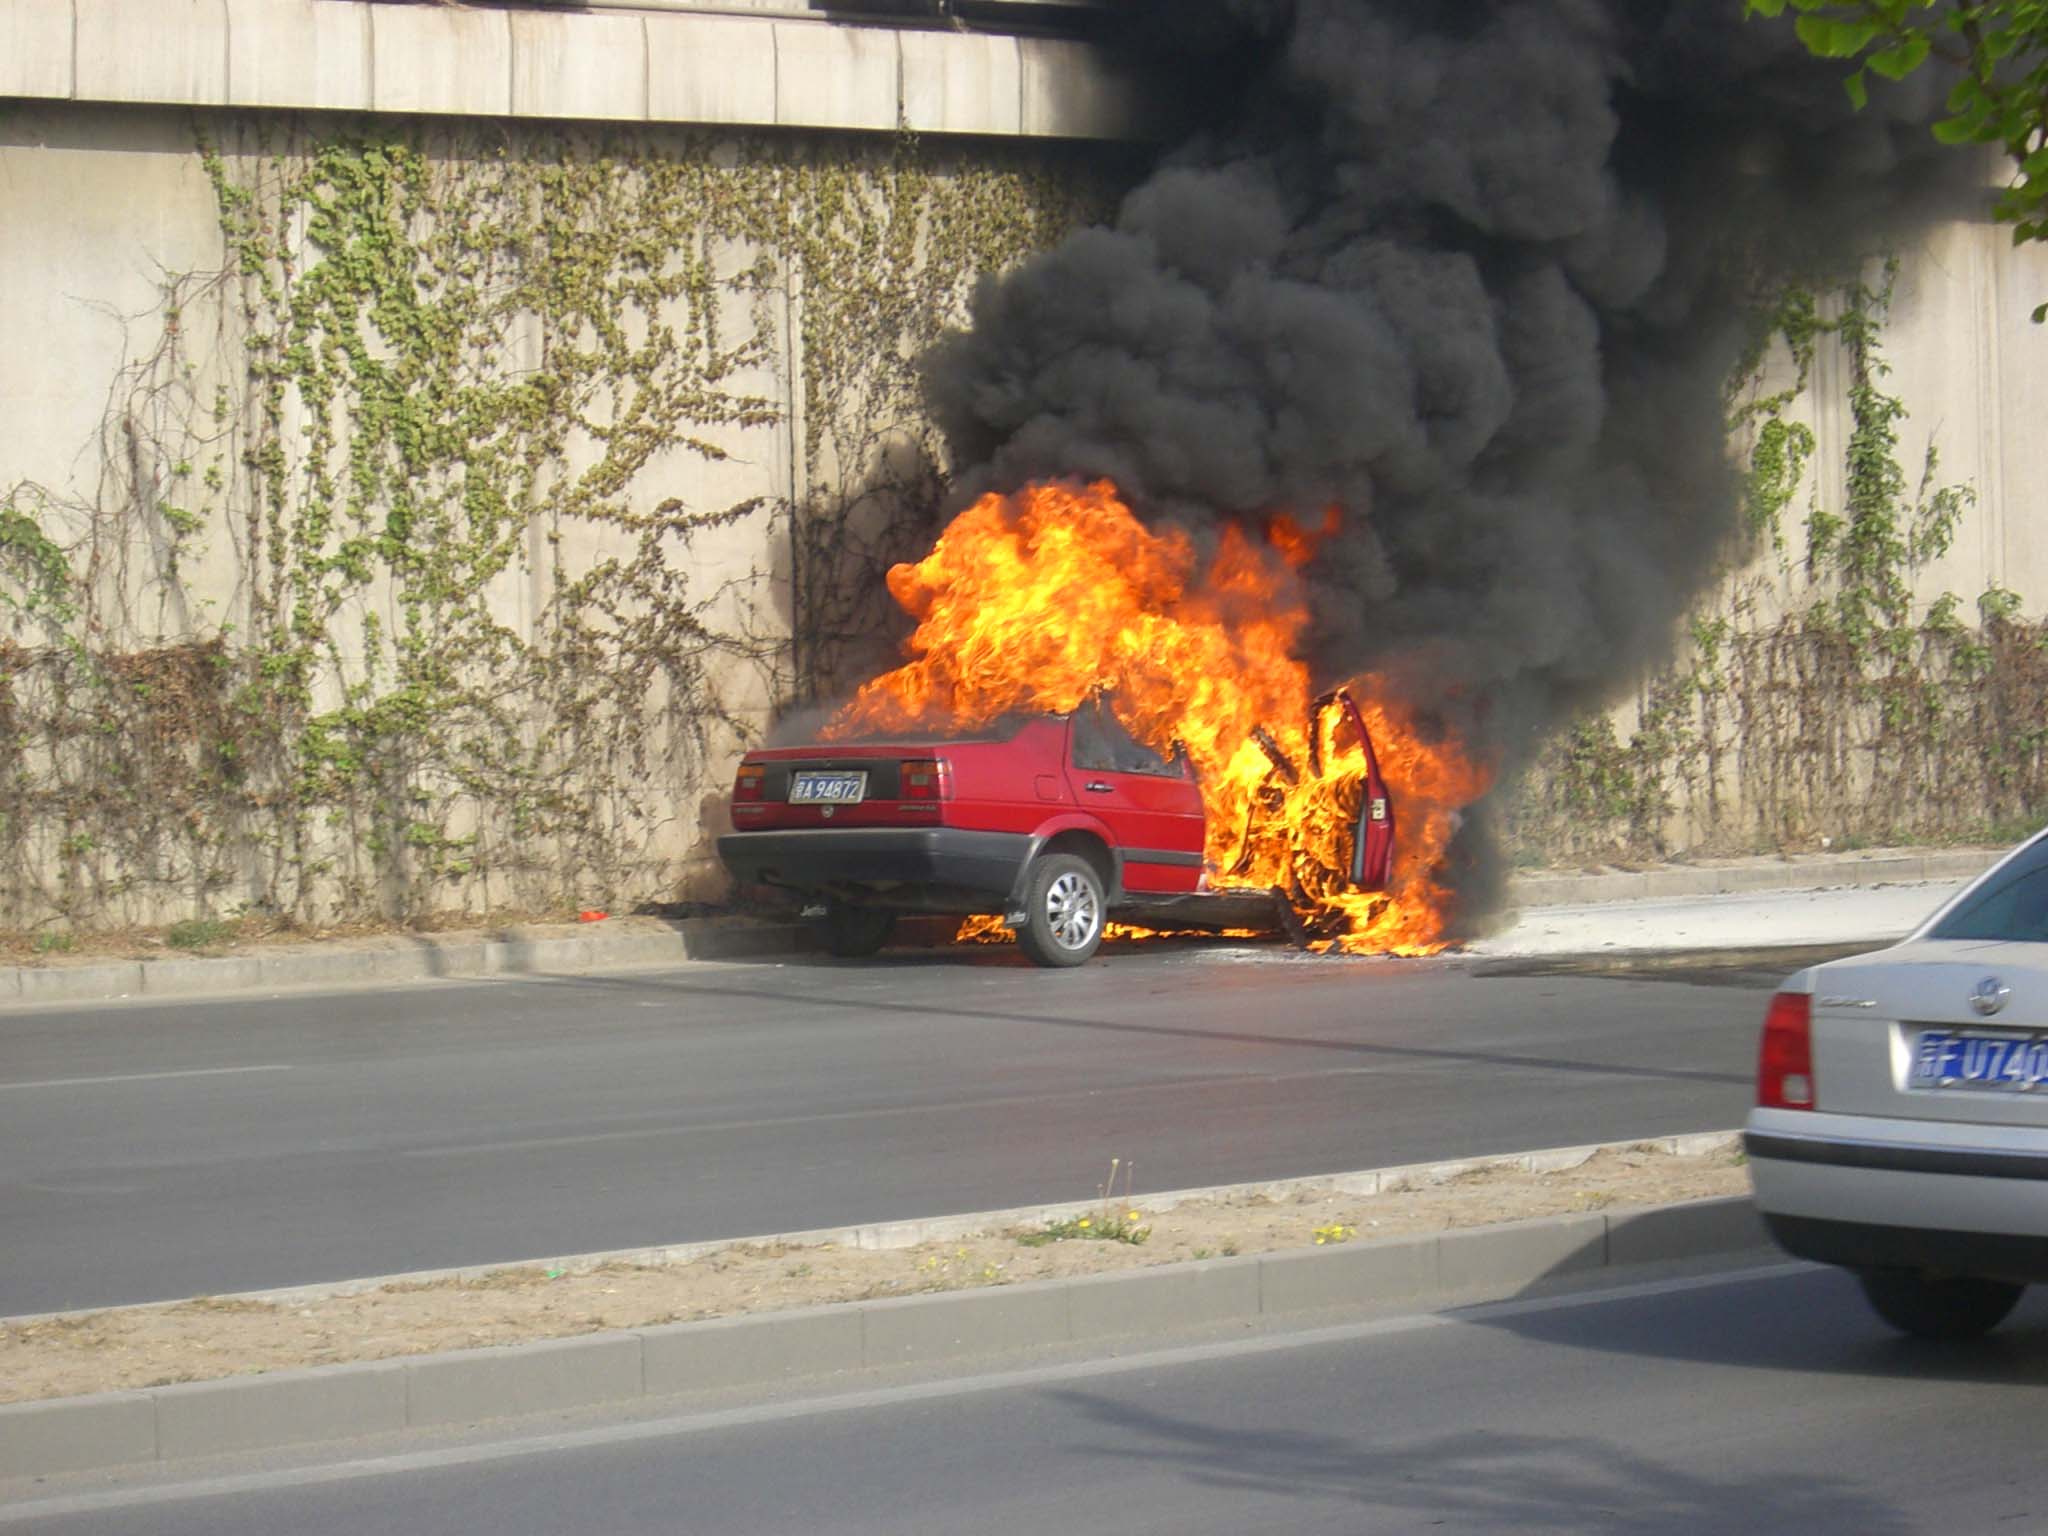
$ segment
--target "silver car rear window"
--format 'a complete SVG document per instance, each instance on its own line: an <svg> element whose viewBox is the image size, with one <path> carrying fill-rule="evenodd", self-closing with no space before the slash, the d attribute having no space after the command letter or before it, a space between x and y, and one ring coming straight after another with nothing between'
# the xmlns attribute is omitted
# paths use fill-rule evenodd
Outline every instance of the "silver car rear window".
<svg viewBox="0 0 2048 1536"><path fill-rule="evenodd" d="M1928 937L1936 939L2048 942L2048 838L2039 838L1929 930Z"/></svg>

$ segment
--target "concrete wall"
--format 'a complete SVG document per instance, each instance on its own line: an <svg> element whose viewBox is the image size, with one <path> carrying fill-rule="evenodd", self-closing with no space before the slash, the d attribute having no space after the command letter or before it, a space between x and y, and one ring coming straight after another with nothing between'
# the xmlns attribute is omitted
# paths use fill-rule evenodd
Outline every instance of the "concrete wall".
<svg viewBox="0 0 2048 1536"><path fill-rule="evenodd" d="M482 603L511 646L538 652L567 645L562 594L640 556L651 519L745 508L728 523L660 534L663 585L589 608L601 651L586 663L620 672L597 717L571 709L573 771L553 785L583 829L574 837L528 833L511 805L462 782L461 761L371 765L382 786L304 800L290 769L209 800L184 781L206 768L204 735L123 754L119 737L152 734L150 705L211 677L186 665L191 646L221 644L228 669L291 609L274 587L281 567L337 554L340 522L320 550L294 551L268 516L252 453L263 406L245 365L248 347L280 345L285 312L256 300L265 279L238 272L216 182L252 187L339 136L385 127L426 144L434 177L460 180L491 154L567 153L586 169L635 154L746 196L819 165L872 189L897 157L892 137L746 135L685 125L632 127L630 145L597 126L285 115L43 100L0 108L0 507L18 502L70 556L81 611L67 622L0 604L0 927L51 922L154 923L251 904L318 921L365 911L538 910L707 894L721 884L711 852L732 757L792 691L791 515L831 517L833 499L868 485L872 453L929 453L930 444L851 431L851 461L828 432L817 478L804 446L804 316L831 296L791 271L788 251L744 238L686 234L665 262L703 261L723 312L710 322L687 294L626 317L637 341L655 324L733 352L708 388L747 407L673 442L640 469L609 520L536 513L519 558L486 585ZM383 569L348 592L325 617L308 707L318 714L390 692L390 654L365 645L409 622L401 584ZM964 140L914 157L935 185L982 173L1049 185L1062 200L1087 177L1088 151L1069 142ZM598 383L548 473L550 486L572 482L603 458L603 437L638 385ZM480 377L515 380L548 372L540 315L520 312L476 357ZM108 657L140 670L105 732L76 717L85 684L106 686ZM277 431L301 503L309 460L305 400L287 391ZM704 630L662 654L626 653L634 626L685 615ZM564 721L561 706L537 693L512 745L529 749ZM929 283L932 324L950 317L976 273L963 268ZM402 844L423 829L464 844L453 875ZM278 250L298 275L325 257L295 214ZM896 397L850 402L929 436ZM228 720L225 730L260 745L269 722ZM0 547L0 599L20 599L7 552ZM198 531L180 536L165 505L198 519ZM124 770L146 757L152 772L131 783ZM73 671L82 646L98 679ZM383 510L354 532L374 538Z"/></svg>
<svg viewBox="0 0 2048 1536"><path fill-rule="evenodd" d="M1658 709L1668 711L1640 741L1660 746L1615 765L1625 775L1660 774L1669 812L1574 825L1561 781L1539 773L1521 810L1528 860L1580 857L1622 844L1638 852L1729 853L1926 837L2001 836L2048 812L2048 768L2039 745L2048 732L2048 701L2034 685L2032 631L2016 632L1991 666L1954 667L1952 642L1914 640L1903 665L1929 686L1928 698L1902 701L1875 685L1891 668L1872 657L1855 677L1820 648L1791 643L1803 615L1841 590L1839 572L1809 565L1806 521L1815 511L1846 515L1848 449L1854 429L1851 359L1839 338L1820 337L1809 382L1783 416L1812 430L1815 453L1779 522L1779 545L1761 535L1714 575L1681 630L1674 667L1659 658L1609 716L1618 745L1626 746ZM1946 595L1958 599L1957 616L1975 631L1979 597L1994 587L2017 595L2021 621L2048 618L2048 354L2048 329L2031 323L2030 311L2048 296L2048 245L2013 246L2008 230L1985 220L1931 226L1901 250L1889 311L1878 326L1878 349L1889 370L1875 382L1904 405L1893 456L1905 474L1905 504L1949 486L1969 493L1947 553L1907 565L1915 625ZM1673 721L1667 684L1701 660L1685 633L1695 621L1728 621L1717 664L1700 680L1710 696L1688 700ZM1754 389L1767 396L1796 382L1792 360L1780 344ZM1821 295L1823 319L1841 315L1840 293ZM1742 460L1753 439L1738 431L1730 451ZM1931 446L1938 463L1923 489L1923 466ZM1874 264L1865 283L1882 285Z"/></svg>

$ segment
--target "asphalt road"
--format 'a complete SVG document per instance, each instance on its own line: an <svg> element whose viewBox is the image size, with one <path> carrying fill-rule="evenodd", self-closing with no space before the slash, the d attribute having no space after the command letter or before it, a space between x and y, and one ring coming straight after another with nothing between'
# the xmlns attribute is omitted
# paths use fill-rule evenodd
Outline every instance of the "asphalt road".
<svg viewBox="0 0 2048 1536"><path fill-rule="evenodd" d="M1005 950L479 983L0 1015L0 1316L1091 1197L1114 1157L1134 1162L1140 1192L1737 1125L1746 1107L1756 1031L1779 961L1636 974L1482 974L1469 963L1317 960L1269 950L1249 960L1212 948L1118 955L1073 973L1034 971Z"/></svg>
<svg viewBox="0 0 2048 1536"><path fill-rule="evenodd" d="M2037 1410L2048 1379L2048 1298L2031 1298L2001 1332L1966 1349L1911 1345L1879 1329L1841 1274L1794 1268L1415 1317L1358 1321L1303 1334L1242 1338L1119 1359L1021 1365L1006 1372L607 1423L527 1428L528 1440L477 1441L317 1466L239 1472L240 1483L132 1487L89 1504L0 1507L0 1527L26 1520L44 1536L355 1536L364 1531L534 1536L746 1531L754 1536L1041 1536L1242 1536L1246 1532L1767 1533L1948 1536L2039 1529L2048 1519Z"/></svg>

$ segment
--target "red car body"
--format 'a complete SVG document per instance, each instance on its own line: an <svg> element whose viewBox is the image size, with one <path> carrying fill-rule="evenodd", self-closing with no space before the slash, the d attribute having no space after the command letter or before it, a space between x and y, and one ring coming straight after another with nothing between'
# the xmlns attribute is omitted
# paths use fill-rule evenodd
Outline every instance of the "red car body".
<svg viewBox="0 0 2048 1536"><path fill-rule="evenodd" d="M1200 788L1185 757L1163 758L1132 738L1099 699L1066 716L1016 716L973 736L818 743L749 751L738 769L732 806L733 832L718 839L719 857L740 884L781 888L825 907L829 946L839 955L867 954L884 942L897 913L994 914L1016 929L1025 951L1042 964L1075 965L1094 952L1107 913L1151 927L1278 927L1274 894L1255 890L1210 891L1204 874L1205 812ZM1375 764L1351 878L1383 882L1393 832L1386 793Z"/></svg>

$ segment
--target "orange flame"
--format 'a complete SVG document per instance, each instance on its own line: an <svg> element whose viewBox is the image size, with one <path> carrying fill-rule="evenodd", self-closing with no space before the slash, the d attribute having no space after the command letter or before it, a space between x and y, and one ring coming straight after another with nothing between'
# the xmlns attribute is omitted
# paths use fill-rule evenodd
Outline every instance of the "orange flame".
<svg viewBox="0 0 2048 1536"><path fill-rule="evenodd" d="M1320 775L1309 772L1311 677L1295 652L1309 619L1297 571L1339 525L1335 507L1314 530L1281 514L1265 520L1260 541L1231 524L1204 569L1189 538L1178 529L1147 530L1105 482L1035 484L1009 497L989 495L958 515L923 561L891 569L888 589L916 624L906 665L869 681L832 723L831 736L947 725L965 729L1015 711L1066 712L1101 691L1131 735L1165 755L1180 742L1195 765L1206 805L1209 885L1282 890L1324 948L1418 954L1443 948L1448 897L1434 877L1462 809L1484 792L1489 777L1452 743L1424 743L1370 677L1351 684L1395 801L1399 832L1389 892L1358 892L1344 878L1366 769L1363 743L1324 719ZM1253 736L1259 727L1298 770L1291 784Z"/></svg>

